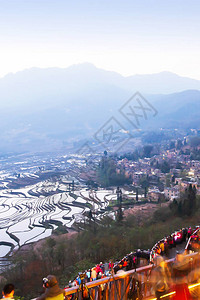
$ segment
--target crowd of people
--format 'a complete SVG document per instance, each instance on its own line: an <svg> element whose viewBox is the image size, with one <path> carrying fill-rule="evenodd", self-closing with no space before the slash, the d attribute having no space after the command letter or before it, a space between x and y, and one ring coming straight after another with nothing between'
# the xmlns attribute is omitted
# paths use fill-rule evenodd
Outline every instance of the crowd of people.
<svg viewBox="0 0 200 300"><path fill-rule="evenodd" d="M168 257L170 249L177 246L177 245L187 241L191 241L191 242L187 244L190 245L194 239L193 237L191 240L191 238L195 232L199 232L199 226L198 226L194 228L189 227L187 228L183 228L173 233L157 242L153 247L150 254L150 262L153 262L153 259L158 255L164 256Z"/></svg>
<svg viewBox="0 0 200 300"><path fill-rule="evenodd" d="M141 262L146 264L153 263L151 279L157 299L158 299L172 289L176 291L176 297L175 299L191 299L189 291L187 287L186 279L189 268L188 262L185 256L188 252L200 250L200 227L198 226L194 228L189 227L181 229L162 239L155 244L151 250L143 250L139 249L128 254L120 260L113 263L111 262L102 264L102 262L91 269L87 270L76 277L74 281L70 282L69 287L81 284L81 276L84 272L84 282L88 282L103 278L112 274L116 274L120 270L128 271L132 269L136 269L137 267L141 266ZM188 241L186 251L182 251L182 253L177 252L176 258L170 270L165 261L169 254L171 248L173 248L182 243ZM184 298L182 293L187 296ZM162 280L164 276L165 280ZM179 285L181 281L181 287ZM198 299L197 297L192 299Z"/></svg>
<svg viewBox="0 0 200 300"><path fill-rule="evenodd" d="M149 263L150 261L153 265L150 276L150 281L154 290L157 299L162 299L162 296L173 291L171 297L175 300L200 299L200 288L194 290L198 292L192 295L189 291L188 286L188 277L190 282L199 282L200 287L200 268L195 270L190 268L190 261L185 255L189 252L200 252L200 228L199 226L192 229L191 227L183 228L164 238L156 243L151 250L143 250L139 249L128 254L120 260L114 263L111 261L103 263L101 262L92 268L78 274L78 275L74 280L69 282L65 289L60 289L57 279L54 275L49 275L45 278L43 278L43 284L44 292L37 298L32 300L64 300L66 292L69 287L85 285L85 283L93 281L116 274L120 270L128 271L136 268L141 265L141 262ZM188 241L185 250L181 253L177 253L175 260L171 266L168 265L165 260L168 256L170 249L177 246L179 244ZM2 290L3 299L14 299L14 284L6 284ZM165 299L169 299L166 296Z"/></svg>
<svg viewBox="0 0 200 300"><path fill-rule="evenodd" d="M189 242L187 246L187 250L189 251L196 252L200 252L200 230L195 230L197 231L194 231L190 237Z"/></svg>
<svg viewBox="0 0 200 300"><path fill-rule="evenodd" d="M113 262L111 261L103 263L101 262L95 266L90 269L86 270L83 272L78 274L76 278L74 280L70 281L68 287L70 287L80 285L81 281L81 278L84 274L84 282L89 282L100 279L115 274L120 270L128 271L129 270L135 269L143 264L148 264L150 259L150 250L144 250L138 249L134 252L132 252L128 254L120 260L118 261Z"/></svg>
<svg viewBox="0 0 200 300"><path fill-rule="evenodd" d="M200 299L200 267L198 269L199 261L196 268L191 268L191 264L190 259L185 255L191 252L200 252L200 227L198 226L193 229L190 227L179 230L161 240L156 243L152 249L151 254L151 262L154 263L151 274L151 282L154 289L155 293L157 299L162 299L162 296L168 294L171 296L170 299L179 300L185 300ZM169 250L170 249L177 246L179 244L187 241L184 251L178 252L174 261L170 267L166 263L164 258L168 256ZM196 289L191 289L191 293L189 290L188 285L189 282L195 283ZM169 297L165 297L165 299L169 299Z"/></svg>
<svg viewBox="0 0 200 300"><path fill-rule="evenodd" d="M128 271L150 263L153 263L154 259L157 255L168 257L170 249L183 242L186 242L191 236L191 249L197 247L196 243L197 239L196 234L193 238L193 232L197 231L198 227L194 228L189 227L187 228L183 228L175 232L159 241L155 244L151 250L144 250L138 249L135 251L130 253L125 256L120 260L114 262L107 262L103 263L101 262L95 266L90 269L86 270L79 274L77 276L74 280L70 281L68 286L70 287L80 285L81 281L80 276L84 272L84 281L89 282L109 276L113 273L115 274L121 270Z"/></svg>
<svg viewBox="0 0 200 300"><path fill-rule="evenodd" d="M113 263L111 261L109 262L107 264L107 262L103 264L102 262L91 268L79 273L75 279L71 281L69 281L68 287L76 286L81 284L81 281L83 277L85 283L100 279L105 278L103 277L109 276L113 267Z"/></svg>

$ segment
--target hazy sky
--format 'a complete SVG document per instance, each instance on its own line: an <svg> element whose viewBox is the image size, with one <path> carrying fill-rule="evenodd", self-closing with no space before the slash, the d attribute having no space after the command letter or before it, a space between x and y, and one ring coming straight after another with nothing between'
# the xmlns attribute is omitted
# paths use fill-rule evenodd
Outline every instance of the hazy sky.
<svg viewBox="0 0 200 300"><path fill-rule="evenodd" d="M124 75L151 73L167 70L181 75L200 79L200 0L193 0L156 0L136 0L105 0L78 0L0 0L0 76L32 67L66 67L72 64L84 62L90 62L104 69L116 71Z"/></svg>

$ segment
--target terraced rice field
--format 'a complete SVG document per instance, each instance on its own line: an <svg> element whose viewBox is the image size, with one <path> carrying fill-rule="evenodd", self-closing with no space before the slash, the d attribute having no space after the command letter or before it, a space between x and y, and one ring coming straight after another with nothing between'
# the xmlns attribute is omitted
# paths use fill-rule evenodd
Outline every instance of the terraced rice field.
<svg viewBox="0 0 200 300"><path fill-rule="evenodd" d="M71 228L76 220L82 219L84 212L90 209L103 212L108 203L110 198L114 196L111 191L101 190L96 192L92 192L84 189L72 193L66 192L66 186L64 182L52 182L48 180L23 188L11 190L12 189L5 189L0 191L0 257L3 257L22 245L32 242L51 235L53 229L57 228L59 224L65 225L67 228Z"/></svg>

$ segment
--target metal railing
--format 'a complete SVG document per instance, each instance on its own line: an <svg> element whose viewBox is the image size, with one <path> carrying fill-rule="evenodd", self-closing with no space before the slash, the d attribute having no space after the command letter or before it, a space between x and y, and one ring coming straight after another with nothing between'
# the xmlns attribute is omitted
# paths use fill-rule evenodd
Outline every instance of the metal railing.
<svg viewBox="0 0 200 300"><path fill-rule="evenodd" d="M153 264L142 267L138 268L138 269L120 273L121 274L111 275L108 277L90 282L85 285L92 299L99 300L119 300L128 299L129 290L131 282L139 282L140 286L139 290L141 294L138 295L138 299L155 299L154 293L152 287L150 280L150 276ZM200 255L197 253L193 253L185 256L190 259L190 266L191 270L196 267L200 267ZM66 295L69 296L75 294L77 299L82 299L82 291L78 285L74 287L66 289ZM171 259L166 261L167 265L171 265L175 259Z"/></svg>

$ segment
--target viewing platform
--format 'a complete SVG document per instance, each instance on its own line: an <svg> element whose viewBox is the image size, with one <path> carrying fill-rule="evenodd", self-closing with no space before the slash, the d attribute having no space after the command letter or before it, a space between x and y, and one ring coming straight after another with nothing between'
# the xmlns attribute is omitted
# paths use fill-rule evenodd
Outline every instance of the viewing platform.
<svg viewBox="0 0 200 300"><path fill-rule="evenodd" d="M150 278L153 264L149 265L125 272L123 271L119 274L109 276L102 279L93 281L83 285L83 289L81 286L77 286L70 288L66 288L66 295L69 296L75 294L77 299L83 299L82 295L86 290L89 295L91 299L106 300L141 299L147 299L151 300L156 299ZM185 256L185 257L189 263L189 272L200 268L200 253L192 253ZM193 280L188 278L188 287L190 292L200 288L200 280L193 281ZM174 296L175 292L172 287L167 295L162 296L162 299L168 299ZM166 261L167 266L171 267L175 259L174 258Z"/></svg>

